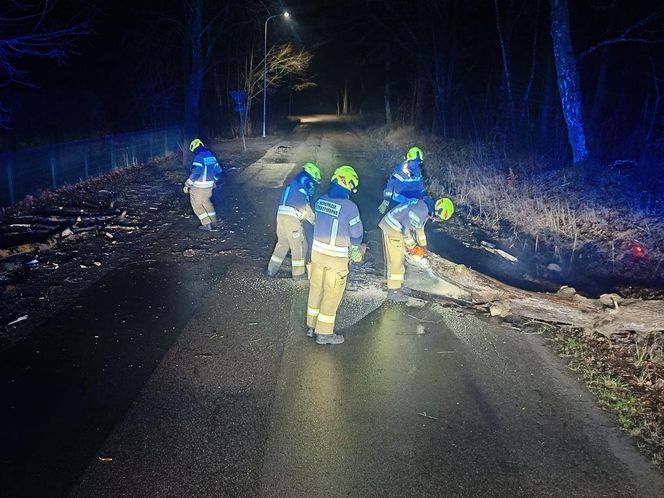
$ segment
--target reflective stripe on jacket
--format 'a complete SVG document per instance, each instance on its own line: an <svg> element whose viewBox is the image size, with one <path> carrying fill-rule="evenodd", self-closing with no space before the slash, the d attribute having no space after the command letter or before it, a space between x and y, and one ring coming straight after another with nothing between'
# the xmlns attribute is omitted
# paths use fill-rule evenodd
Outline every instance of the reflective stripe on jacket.
<svg viewBox="0 0 664 498"><path fill-rule="evenodd" d="M363 227L357 206L350 199L331 197L326 193L315 204L316 221L314 231L314 240L312 246L314 250L324 254L336 257L349 257L349 247L361 244L363 236Z"/></svg>
<svg viewBox="0 0 664 498"><path fill-rule="evenodd" d="M196 153L192 165L191 172L186 184L195 188L210 188L214 186L214 182L219 179L222 169L214 156L209 150L199 147L201 150Z"/></svg>
<svg viewBox="0 0 664 498"><path fill-rule="evenodd" d="M422 198L425 194L424 181L418 164L411 161L402 163L394 167L390 177L387 182L383 194L383 199L400 203L406 202L410 199L415 199ZM403 170L408 162L408 167L410 171L410 175Z"/></svg>
<svg viewBox="0 0 664 498"><path fill-rule="evenodd" d="M391 210L384 216L383 221L391 228L402 233L405 245L412 248L416 243L422 246L426 246L427 242L424 227L429 218L428 207L424 201L419 200L412 200L404 204L400 204Z"/></svg>
<svg viewBox="0 0 664 498"><path fill-rule="evenodd" d="M314 212L309 202L309 196L306 189L296 178L289 183L283 191L277 211L278 213L294 217L301 221L305 220L313 224L315 220Z"/></svg>

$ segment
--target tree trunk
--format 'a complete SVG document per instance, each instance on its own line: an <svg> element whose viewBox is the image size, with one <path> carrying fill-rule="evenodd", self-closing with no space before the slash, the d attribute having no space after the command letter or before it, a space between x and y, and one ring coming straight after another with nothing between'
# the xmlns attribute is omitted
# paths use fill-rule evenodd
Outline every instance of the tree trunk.
<svg viewBox="0 0 664 498"><path fill-rule="evenodd" d="M590 299L577 294L573 288L563 286L556 294L532 292L515 288L461 265L458 265L436 255L429 253L428 258L432 271L430 275L423 273L419 275L411 269L406 276L410 288L449 297L487 311L493 316L519 318L573 326L584 329L586 333L598 333L607 337L628 332L646 336L652 333L660 333L664 328L664 300L655 300L625 299L616 294L604 294L598 299Z"/></svg>
<svg viewBox="0 0 664 498"><path fill-rule="evenodd" d="M505 89L507 94L508 104L508 112L510 123L510 127L513 131L515 122L515 110L511 82L511 74L508 55L500 23L500 13L498 4L498 0L494 0L494 4L496 17L496 28L499 40L503 68Z"/></svg>
<svg viewBox="0 0 664 498"><path fill-rule="evenodd" d="M520 118L520 123L523 127L524 119L528 119L527 126L530 130L531 126L529 108L530 104L529 102L535 74L536 63L537 45L539 29L540 0L537 0L535 17L534 22L534 31L531 56L530 68L528 82L523 97Z"/></svg>
<svg viewBox="0 0 664 498"><path fill-rule="evenodd" d="M569 20L569 13L567 0L550 0L551 12L551 32L561 106L566 124L568 135L568 140L572 150L573 162L576 166L588 158L588 154L582 109L582 101L578 74L576 66L576 58L574 54L571 39Z"/></svg>
<svg viewBox="0 0 664 498"><path fill-rule="evenodd" d="M386 41L385 48L385 83L384 98L385 118L387 126L391 126L393 120L392 116L390 100L390 84L389 61L389 46Z"/></svg>
<svg viewBox="0 0 664 498"><path fill-rule="evenodd" d="M349 112L349 95L348 82L348 78L346 77L344 84L343 98L342 107L342 114L348 114Z"/></svg>
<svg viewBox="0 0 664 498"><path fill-rule="evenodd" d="M607 72L610 60L610 49L608 45L602 48L600 59L600 63L595 88L595 92L591 107L589 126L593 133L594 140L599 140L599 134L597 133L601 128L601 115L605 98ZM609 7L610 11L609 16L608 33L612 34L614 28L616 23L617 11L617 0L613 0ZM600 147L598 143L592 143L591 146L597 154Z"/></svg>
<svg viewBox="0 0 664 498"><path fill-rule="evenodd" d="M189 72L185 89L185 108L184 131L184 139L185 147L199 134L199 127L200 101L204 71L202 47L202 11L201 0L193 0L187 23L189 38ZM189 162L188 153L183 154L183 163L186 168Z"/></svg>
<svg viewBox="0 0 664 498"><path fill-rule="evenodd" d="M427 130L430 124L427 119L427 107L431 105L428 89L428 84L431 78L426 74L426 70L423 63L420 63L416 81L416 98L414 122L415 128L419 131Z"/></svg>

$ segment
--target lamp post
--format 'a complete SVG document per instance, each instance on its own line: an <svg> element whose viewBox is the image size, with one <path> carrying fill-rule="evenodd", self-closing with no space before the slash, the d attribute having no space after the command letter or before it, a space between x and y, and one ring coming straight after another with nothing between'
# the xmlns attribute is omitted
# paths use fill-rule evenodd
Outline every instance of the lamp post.
<svg viewBox="0 0 664 498"><path fill-rule="evenodd" d="M267 18L264 25L264 69L263 100L263 110L262 133L262 137L266 137L266 107L267 99L266 101L267 79L267 29L268 23L271 19L279 17L289 18L290 16L289 12L286 11L281 14L276 15L272 15Z"/></svg>

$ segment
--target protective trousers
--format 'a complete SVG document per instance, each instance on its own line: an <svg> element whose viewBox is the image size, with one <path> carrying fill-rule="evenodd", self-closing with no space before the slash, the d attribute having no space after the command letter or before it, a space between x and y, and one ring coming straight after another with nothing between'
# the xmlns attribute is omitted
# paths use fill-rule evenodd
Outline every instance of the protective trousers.
<svg viewBox="0 0 664 498"><path fill-rule="evenodd" d="M343 296L349 271L348 266L349 262L348 257L335 257L319 253L313 248L310 275L309 274L310 284L307 307L307 326L315 330L317 335L330 335L334 333L334 325L337 311Z"/></svg>
<svg viewBox="0 0 664 498"><path fill-rule="evenodd" d="M294 217L282 214L277 214L277 242L268 265L268 273L275 276L289 251L291 254L292 276L297 276L304 275L305 271L305 263L306 241L301 221Z"/></svg>
<svg viewBox="0 0 664 498"><path fill-rule="evenodd" d="M386 271L388 289L401 289L404 280L405 270L404 263L405 257L403 236L401 232L393 229L382 220L379 224L382 232L384 251L384 256Z"/></svg>
<svg viewBox="0 0 664 498"><path fill-rule="evenodd" d="M212 187L208 188L203 188L191 187L189 192L190 194L190 201L193 211L198 217L202 225L207 225L217 221L215 209L211 201L212 193Z"/></svg>

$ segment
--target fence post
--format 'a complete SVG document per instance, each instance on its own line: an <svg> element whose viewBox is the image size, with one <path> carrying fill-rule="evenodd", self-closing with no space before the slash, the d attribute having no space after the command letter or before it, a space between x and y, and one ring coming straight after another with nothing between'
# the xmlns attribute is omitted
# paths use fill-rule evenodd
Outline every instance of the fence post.
<svg viewBox="0 0 664 498"><path fill-rule="evenodd" d="M49 153L50 159L51 176L52 184L52 189L55 190L57 189L57 178L56 171L57 167L56 160L56 149L55 144L51 144L50 149L50 155Z"/></svg>
<svg viewBox="0 0 664 498"><path fill-rule="evenodd" d="M110 156L111 170L112 170L116 169L115 154L114 145L114 141L113 136L109 136Z"/></svg>
<svg viewBox="0 0 664 498"><path fill-rule="evenodd" d="M89 143L90 142L86 141L84 149L84 177L85 179L89 178Z"/></svg>
<svg viewBox="0 0 664 498"><path fill-rule="evenodd" d="M9 154L7 161L7 174L8 188L10 205L13 205L15 201L14 189L13 174L13 159L12 154Z"/></svg>

